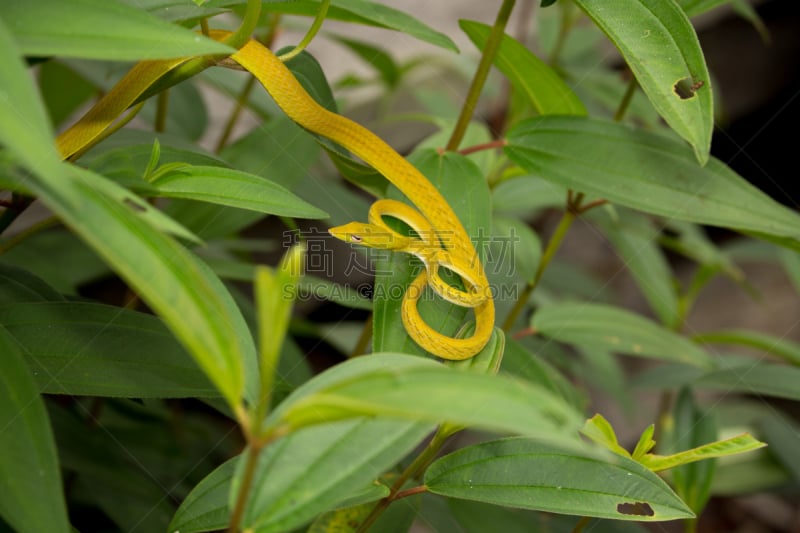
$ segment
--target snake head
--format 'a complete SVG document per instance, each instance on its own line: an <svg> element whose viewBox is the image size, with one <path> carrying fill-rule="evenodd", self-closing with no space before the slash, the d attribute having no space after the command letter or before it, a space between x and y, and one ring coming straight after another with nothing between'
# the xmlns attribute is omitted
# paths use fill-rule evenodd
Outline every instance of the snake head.
<svg viewBox="0 0 800 533"><path fill-rule="evenodd" d="M329 233L336 238L349 243L362 245L373 248L395 250L406 245L406 238L379 226L372 224L356 222L352 222L347 224L335 227L329 229Z"/></svg>

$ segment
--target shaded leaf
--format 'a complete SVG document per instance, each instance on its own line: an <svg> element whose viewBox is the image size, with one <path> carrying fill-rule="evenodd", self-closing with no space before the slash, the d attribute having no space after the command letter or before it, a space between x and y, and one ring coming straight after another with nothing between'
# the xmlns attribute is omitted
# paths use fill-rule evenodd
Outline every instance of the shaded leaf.
<svg viewBox="0 0 800 533"><path fill-rule="evenodd" d="M70 531L62 489L62 484L55 444L44 404L16 343L5 328L0 327L0 428L0 494L0 515L14 530L21 533L46 531L59 532Z"/></svg>
<svg viewBox="0 0 800 533"><path fill-rule="evenodd" d="M723 390L729 393L735 392L776 397L800 401L800 368L792 366L778 364L753 362L753 363L733 367L706 374L695 381L694 385L700 388L709 388L717 390Z"/></svg>
<svg viewBox="0 0 800 533"><path fill-rule="evenodd" d="M544 306L534 314L531 324L536 330L546 336L563 342L592 347L603 346L610 351L643 357L652 357L669 361L680 362L707 368L711 366L712 360L707 353L687 339L637 314L614 307L602 304L566 302Z"/></svg>
<svg viewBox="0 0 800 533"><path fill-rule="evenodd" d="M743 179L717 159L711 158L705 167L699 167L688 149L673 139L661 134L639 130L618 124L580 117L550 117L527 119L511 129L507 138L509 142L505 149L510 159L528 171L564 186L642 211L680 220L797 239L800 235L800 216L776 202Z"/></svg>
<svg viewBox="0 0 800 533"><path fill-rule="evenodd" d="M58 302L37 302L0 306L0 323L22 348L39 390L44 393L58 394L144 398L216 397L220 394L156 316L96 303L62 301Z"/></svg>
<svg viewBox="0 0 800 533"><path fill-rule="evenodd" d="M593 455L588 452L546 444L523 438L510 438L467 447L437 460L426 471L425 484L430 492L450 497L481 501L498 505L566 514L638 521L659 521L694 517L693 513L659 477L634 461L617 455Z"/></svg>

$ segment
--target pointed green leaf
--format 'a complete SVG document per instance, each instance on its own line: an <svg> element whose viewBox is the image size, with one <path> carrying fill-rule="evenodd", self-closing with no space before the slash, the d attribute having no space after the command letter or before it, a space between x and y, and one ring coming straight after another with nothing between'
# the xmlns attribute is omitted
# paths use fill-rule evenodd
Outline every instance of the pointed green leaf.
<svg viewBox="0 0 800 533"><path fill-rule="evenodd" d="M497 67L519 91L525 95L538 114L586 115L586 110L581 101L555 71L512 37L504 34L494 61ZM472 21L460 20L459 25L477 47L482 50L486 46L491 30L490 26Z"/></svg>
<svg viewBox="0 0 800 533"><path fill-rule="evenodd" d="M630 453L627 450L620 446L615 432L610 423L601 414L595 414L592 418L588 419L580 431L585 436L596 443L623 457L630 457Z"/></svg>
<svg viewBox="0 0 800 533"><path fill-rule="evenodd" d="M527 119L511 129L507 137L509 144L505 149L510 159L528 171L566 187L646 212L680 220L799 239L800 235L800 215L777 203L735 173L718 160L711 158L706 166L700 167L684 145L665 135L640 130L619 124L579 117L549 117Z"/></svg>
<svg viewBox="0 0 800 533"><path fill-rule="evenodd" d="M0 305L13 304L23 302L56 301L65 301L64 297L40 278L26 270L2 263L0 263Z"/></svg>
<svg viewBox="0 0 800 533"><path fill-rule="evenodd" d="M651 450L652 450L656 443L652 438L654 434L655 428L655 424L650 424L642 433L631 456L635 460L641 462L641 458Z"/></svg>
<svg viewBox="0 0 800 533"><path fill-rule="evenodd" d="M593 455L588 452L546 444L523 438L510 438L480 444L461 449L434 462L425 473L425 484L429 492L455 498L479 501L505 506L564 514L639 521L660 521L694 517L693 513L659 477L634 461L617 455Z"/></svg>
<svg viewBox="0 0 800 533"><path fill-rule="evenodd" d="M400 79L401 73L400 69L390 54L381 48L364 42L342 37L335 37L335 40L350 50L356 55L375 69L378 73L385 84L389 87L395 87Z"/></svg>
<svg viewBox="0 0 800 533"><path fill-rule="evenodd" d="M727 391L727 393L738 392L746 394L756 394L800 401L800 367L777 364L753 362L755 363L728 368L707 374L695 381L694 385L700 388L708 388Z"/></svg>
<svg viewBox="0 0 800 533"><path fill-rule="evenodd" d="M655 472L664 470L702 460L721 457L749 452L766 446L767 444L759 441L746 432L731 438L706 444L681 452L664 456L664 455L645 454L639 461L649 469Z"/></svg>
<svg viewBox="0 0 800 533"><path fill-rule="evenodd" d="M219 395L207 378L156 316L96 303L59 301L55 302L37 302L0 306L0 323L24 351L26 361L34 376L39 390L44 393L57 394L144 398L215 397Z"/></svg>
<svg viewBox="0 0 800 533"><path fill-rule="evenodd" d="M456 52L459 50L451 39L444 34L433 29L411 16L382 3L365 0L332 0L327 16L328 19L374 26L398 31L434 45ZM306 0L283 0L263 3L263 10L295 15L315 16L319 9L319 2ZM227 0L217 2L226 5L243 4L245 0L238 0L234 2Z"/></svg>
<svg viewBox="0 0 800 533"><path fill-rule="evenodd" d="M261 454L245 521L266 531L285 531L294 529L310 521L316 516L350 501L350 497L362 490L407 454L433 429L430 425L404 422L361 419L323 425L292 434L271 444ZM236 458L223 464L198 484L180 506L170 525L169 531L181 531L185 533L223 529L227 527L230 515L228 505L232 490L231 483L240 459Z"/></svg>
<svg viewBox="0 0 800 533"><path fill-rule="evenodd" d="M371 356L352 359L321 374L299 389L276 409L270 418L272 426L298 428L336 420L365 416L455 424L516 433L545 435L550 438L573 439L571 433L580 423L581 417L571 406L545 389L511 378L458 371L428 359L400 354L376 354Z"/></svg>
<svg viewBox="0 0 800 533"><path fill-rule="evenodd" d="M291 530L308 522L321 513L338 507L349 499L355 491L361 491L413 449L433 427L423 423L361 419L347 422L322 425L295 433L267 448L261 455L243 524L245 530L250 528L260 532L278 532ZM241 475L239 471L239 478L234 478L233 495Z"/></svg>
<svg viewBox="0 0 800 533"><path fill-rule="evenodd" d="M66 2L59 0L38 0L32 3L23 3L12 0L0 0L0 11L24 54L38 56L50 55L121 60L162 59L207 54L231 54L234 50L224 44L214 41L180 26L168 23L141 10L121 3L116 0L73 0Z"/></svg>
<svg viewBox="0 0 800 533"><path fill-rule="evenodd" d="M262 177L236 170L218 167L186 166L172 169L167 173L158 175L151 183L158 191L153 194L157 196L196 200L256 211L261 213L300 218L326 218L327 214L301 199L282 186Z"/></svg>
<svg viewBox="0 0 800 533"><path fill-rule="evenodd" d="M70 530L62 489L62 485L55 444L46 410L30 372L25 363L19 347L6 329L0 325L0 423L0 515L14 530L21 533L46 531L65 532Z"/></svg>
<svg viewBox="0 0 800 533"><path fill-rule="evenodd" d="M548 337L562 342L596 347L602 346L611 351L635 356L659 358L668 361L681 362L707 368L711 366L712 360L707 353L687 339L636 314L614 307L602 304L566 302L544 306L533 316L531 324L539 332Z"/></svg>
<svg viewBox="0 0 800 533"><path fill-rule="evenodd" d="M679 319L678 298L670 268L665 255L657 243L662 230L654 226L649 218L628 210L620 209L615 211L613 216L604 210L593 210L590 215L592 220L598 223L617 251L621 260L630 271L649 304L662 323L669 327L676 325Z"/></svg>
<svg viewBox="0 0 800 533"><path fill-rule="evenodd" d="M713 124L713 100L711 90L711 82L703 54L693 27L682 9L674 2L653 2L649 0L606 0L599 2L588 0L575 0L576 4L598 25L620 51L655 108L671 127L693 147L697 158L702 165L708 161Z"/></svg>
<svg viewBox="0 0 800 533"><path fill-rule="evenodd" d="M694 336L693 341L700 343L734 345L751 347L759 351L763 354L767 354L782 358L796 366L800 366L800 344L787 339L759 332L741 329L731 329L702 333Z"/></svg>

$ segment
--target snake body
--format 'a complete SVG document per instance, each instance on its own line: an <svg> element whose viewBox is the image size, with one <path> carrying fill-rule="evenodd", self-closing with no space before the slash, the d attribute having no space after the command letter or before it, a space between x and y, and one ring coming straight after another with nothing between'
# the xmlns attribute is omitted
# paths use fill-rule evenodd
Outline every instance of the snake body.
<svg viewBox="0 0 800 533"><path fill-rule="evenodd" d="M256 77L287 116L304 128L344 147L383 175L415 205L418 211L405 204L389 200L379 200L370 209L370 224L352 223L329 230L333 235L348 241L411 253L418 256L427 267L410 283L401 306L401 315L404 326L413 340L428 352L446 359L457 360L473 357L486 345L494 328L494 305L485 273L469 236L451 207L436 188L412 165L381 139L366 128L317 104L280 60L267 48L252 39L229 58ZM146 61L137 65L81 119L56 140L64 158L75 157L92 144L108 126L160 79L185 63L186 59L163 61ZM476 324L474 333L468 338L450 338L434 330L421 317L417 308L418 301L428 285L450 302L474 309ZM378 245L372 237L378 231L392 231L382 222L383 215L396 217L407 222L418 234L419 238L405 237L394 232L390 233L391 246ZM465 291L450 286L439 276L439 266L453 271L464 280ZM220 42L231 33L214 30L208 36Z"/></svg>

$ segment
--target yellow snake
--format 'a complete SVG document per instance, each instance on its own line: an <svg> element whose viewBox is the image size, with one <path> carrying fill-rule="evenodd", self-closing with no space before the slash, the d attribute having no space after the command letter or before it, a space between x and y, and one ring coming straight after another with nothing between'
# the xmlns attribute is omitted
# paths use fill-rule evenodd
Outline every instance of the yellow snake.
<svg viewBox="0 0 800 533"><path fill-rule="evenodd" d="M256 77L286 114L299 125L344 147L382 174L416 206L416 210L401 202L390 200L377 200L370 209L369 223L352 223L330 229L331 234L348 242L415 254L426 266L409 286L401 304L402 321L408 333L417 344L430 353L446 359L459 360L475 356L487 343L494 328L494 304L485 273L469 236L450 206L435 187L414 167L381 139L363 126L321 107L306 92L284 64L272 52L257 41L251 40L229 58ZM156 82L190 59L140 62L81 119L58 137L57 144L65 159L75 158L95 143L109 126ZM447 300L461 306L473 308L476 320L475 332L468 338L453 338L437 332L424 321L417 308L419 300L427 286ZM418 236L408 237L393 231L383 221L385 215L405 221ZM440 266L457 274L464 282L465 290L455 288L440 277ZM218 41L225 39L230 32L213 30L208 35Z"/></svg>

